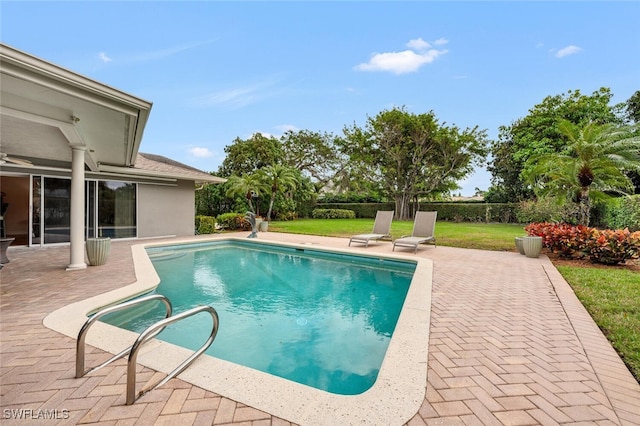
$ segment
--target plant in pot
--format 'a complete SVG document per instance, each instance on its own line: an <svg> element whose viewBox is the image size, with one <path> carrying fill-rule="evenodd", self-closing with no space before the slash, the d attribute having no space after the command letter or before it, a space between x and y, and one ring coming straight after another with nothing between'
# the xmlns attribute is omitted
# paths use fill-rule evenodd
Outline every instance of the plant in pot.
<svg viewBox="0 0 640 426"><path fill-rule="evenodd" d="M109 255L110 249L111 241L110 237L102 237L102 231L100 228L99 233L99 237L87 238L86 243L86 251L89 264L93 266L97 266L105 264Z"/></svg>

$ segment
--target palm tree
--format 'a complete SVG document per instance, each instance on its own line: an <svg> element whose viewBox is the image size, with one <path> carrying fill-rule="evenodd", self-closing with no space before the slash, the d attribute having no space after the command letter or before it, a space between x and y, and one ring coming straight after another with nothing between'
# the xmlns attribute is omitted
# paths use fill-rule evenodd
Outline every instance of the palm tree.
<svg viewBox="0 0 640 426"><path fill-rule="evenodd" d="M234 197L243 196L247 199L250 211L255 212L252 199L259 196L267 191L267 187L259 174L255 173L253 174L244 174L241 176L231 176L228 181L229 187L226 193L226 197Z"/></svg>
<svg viewBox="0 0 640 426"><path fill-rule="evenodd" d="M578 203L578 223L588 226L592 199L605 198L613 194L628 195L627 191L633 191L633 184L626 172L633 170L640 170L640 127L636 126L617 127L612 125L599 125L593 122L581 127L565 120L559 124L559 130L568 138L568 144L563 152L542 155L530 159L535 165L526 177L529 182L534 184L537 193L543 196L548 195L562 197Z"/></svg>
<svg viewBox="0 0 640 426"><path fill-rule="evenodd" d="M270 187L271 194L270 198L268 211L266 216L266 220L270 220L271 215L276 195L280 192L284 192L291 189L295 189L297 182L297 177L296 170L279 164L272 165L262 168L259 172L263 181L267 187Z"/></svg>

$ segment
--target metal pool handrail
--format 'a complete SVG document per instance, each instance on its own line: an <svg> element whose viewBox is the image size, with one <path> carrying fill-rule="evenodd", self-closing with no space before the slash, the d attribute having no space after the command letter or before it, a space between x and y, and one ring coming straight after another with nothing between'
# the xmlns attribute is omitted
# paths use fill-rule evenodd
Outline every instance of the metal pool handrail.
<svg viewBox="0 0 640 426"><path fill-rule="evenodd" d="M131 348L127 368L127 386L126 405L130 405L134 403L137 398L154 389L164 384L183 371L212 344L218 331L219 325L219 320L218 315L215 309L209 306L199 306L171 317L166 318L152 325L142 332ZM137 397L135 393L136 379L136 361L139 349L145 343L156 335L169 324L173 323L201 312L207 312L212 316L213 322L212 330L209 337L202 346L162 380L153 386L139 392Z"/></svg>
<svg viewBox="0 0 640 426"><path fill-rule="evenodd" d="M129 301L113 306L105 308L99 311L87 320L83 325L78 334L76 349L76 378L80 378L86 374L101 368L126 355L131 351L133 345L123 350L108 360L99 365L84 372L85 354L85 341L86 335L90 327L104 315L126 309L151 301L162 301L165 306L166 314L165 319L171 317L172 313L172 304L166 296L158 294L153 294ZM153 334L147 337L151 338L160 333L164 327L162 327Z"/></svg>

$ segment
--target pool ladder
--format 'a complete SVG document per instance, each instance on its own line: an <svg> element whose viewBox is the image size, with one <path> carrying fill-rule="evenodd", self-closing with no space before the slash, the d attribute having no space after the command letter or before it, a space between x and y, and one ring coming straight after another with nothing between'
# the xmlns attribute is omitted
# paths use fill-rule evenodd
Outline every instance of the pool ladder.
<svg viewBox="0 0 640 426"><path fill-rule="evenodd" d="M134 403L136 399L148 392L157 388L185 370L192 362L209 348L216 336L219 326L219 319L216 310L209 306L199 306L172 316L172 304L166 296L158 294L153 294L102 309L89 318L79 331L76 347L76 378L80 378L87 374L105 366L129 354L127 366L126 406ZM136 396L136 359L141 346L164 330L167 325L202 312L208 312L213 320L212 330L208 338L202 346L159 382L142 390ZM101 364L85 371L85 339L89 328L103 316L107 314L127 309L151 301L160 301L164 304L166 312L165 318L150 326L140 334L132 346L128 347Z"/></svg>

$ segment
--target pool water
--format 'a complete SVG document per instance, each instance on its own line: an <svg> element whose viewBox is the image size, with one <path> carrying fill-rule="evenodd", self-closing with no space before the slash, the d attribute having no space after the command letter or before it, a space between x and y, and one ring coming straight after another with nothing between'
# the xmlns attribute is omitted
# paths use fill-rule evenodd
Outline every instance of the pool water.
<svg viewBox="0 0 640 426"><path fill-rule="evenodd" d="M218 242L146 248L161 281L155 292L166 295L173 304L174 314L202 304L210 305L218 311L220 327L217 337L206 354L336 394L353 395L362 393L374 384L403 305L416 266L414 262L353 255L251 242L227 240ZM201 346L211 330L211 318L207 315L197 315L170 326L157 337L162 340L195 350ZM104 322L139 332L163 317L163 310L159 306L135 317L130 313L117 313L104 318Z"/></svg>

